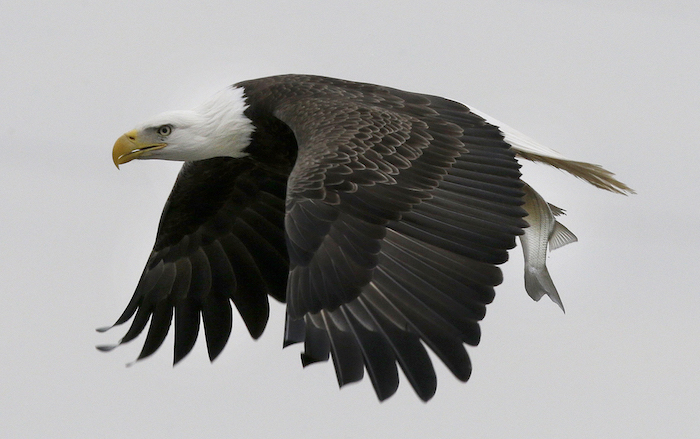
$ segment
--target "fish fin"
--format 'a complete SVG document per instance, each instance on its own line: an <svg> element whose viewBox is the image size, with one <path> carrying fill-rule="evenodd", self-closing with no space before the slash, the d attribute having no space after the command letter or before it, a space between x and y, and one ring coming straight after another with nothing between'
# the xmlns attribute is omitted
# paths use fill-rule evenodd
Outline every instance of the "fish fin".
<svg viewBox="0 0 700 439"><path fill-rule="evenodd" d="M549 244L549 250L552 251L570 243L577 242L578 240L576 236L567 228L562 224L557 221L556 220L550 237L548 242Z"/></svg>
<svg viewBox="0 0 700 439"><path fill-rule="evenodd" d="M565 209L561 208L550 203L547 203L551 211L554 216L558 216L565 215L566 213Z"/></svg>

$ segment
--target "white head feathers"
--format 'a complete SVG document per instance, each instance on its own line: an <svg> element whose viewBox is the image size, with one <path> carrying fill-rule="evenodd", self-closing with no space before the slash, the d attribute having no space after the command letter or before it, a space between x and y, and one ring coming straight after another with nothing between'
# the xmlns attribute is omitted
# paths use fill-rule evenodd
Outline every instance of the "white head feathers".
<svg viewBox="0 0 700 439"><path fill-rule="evenodd" d="M247 155L243 150L249 145L254 126L244 113L248 106L242 88L228 87L215 94L212 98L193 110L170 111L161 114L137 126L135 130L142 136L146 137L151 135L160 136L166 147L140 157L144 159L159 159L188 161L227 156L238 158ZM164 130L158 131L162 127L170 127Z"/></svg>

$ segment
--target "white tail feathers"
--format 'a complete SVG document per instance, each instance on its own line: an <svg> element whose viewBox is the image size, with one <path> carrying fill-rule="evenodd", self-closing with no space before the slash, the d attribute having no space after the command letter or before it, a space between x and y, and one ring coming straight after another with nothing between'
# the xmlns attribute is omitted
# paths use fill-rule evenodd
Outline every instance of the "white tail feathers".
<svg viewBox="0 0 700 439"><path fill-rule="evenodd" d="M538 143L529 137L494 118L470 107L471 111L481 117L487 122L499 128L505 140L516 152L518 156L531 161L544 163L565 171L599 188L622 194L634 194L634 190L618 180L614 178L614 174L599 165L568 159L560 153Z"/></svg>
<svg viewBox="0 0 700 439"><path fill-rule="evenodd" d="M545 163L554 167L568 172L576 177L580 178L597 187L602 189L621 194L633 194L636 192L625 184L614 178L614 174L599 165L585 162L557 158L525 151L513 145L513 147L519 156L532 161Z"/></svg>

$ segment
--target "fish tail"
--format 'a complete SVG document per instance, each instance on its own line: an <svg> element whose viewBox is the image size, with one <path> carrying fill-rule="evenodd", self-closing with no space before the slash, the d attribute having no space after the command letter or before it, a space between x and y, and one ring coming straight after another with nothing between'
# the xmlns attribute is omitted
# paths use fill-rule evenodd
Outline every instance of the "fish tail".
<svg viewBox="0 0 700 439"><path fill-rule="evenodd" d="M525 274L525 287L528 294L533 300L538 301L545 295L549 296L551 300L555 303L565 312L563 304L546 266L540 267L526 267Z"/></svg>

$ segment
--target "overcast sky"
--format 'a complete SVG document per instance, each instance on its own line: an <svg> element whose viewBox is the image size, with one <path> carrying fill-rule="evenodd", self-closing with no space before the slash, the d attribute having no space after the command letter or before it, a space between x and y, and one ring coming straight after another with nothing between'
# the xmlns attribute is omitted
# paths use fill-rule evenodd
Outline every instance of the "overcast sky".
<svg viewBox="0 0 700 439"><path fill-rule="evenodd" d="M700 9L696 1L653 2L649 1L411 2L221 1L85 2L5 1L0 16L0 314L0 437L219 438L323 437L596 438L700 438L700 318L699 255ZM524 165L524 179L552 203L568 210L562 221L580 241L553 253L547 264L566 307L566 314L546 298L536 304L524 293L521 250L515 249L504 269L505 278L483 322L481 346L468 349L475 369L468 384L459 382L439 363L437 395L424 405L404 379L395 397L378 404L369 380L338 390L330 362L301 369L298 345L282 350L283 306L275 302L267 330L259 341L251 341L238 315L226 350L210 365L202 341L182 363L172 368L172 335L153 357L127 368L139 351L144 337L105 355L93 346L118 341L126 326L99 335L93 329L113 323L129 300L152 245L160 213L180 164L154 161L132 162L117 171L110 158L115 139L144 119L165 110L191 108L221 88L241 80L281 73L311 73L376 83L448 97L472 105L570 157L602 164L639 193L629 197L607 193L543 165Z"/></svg>

